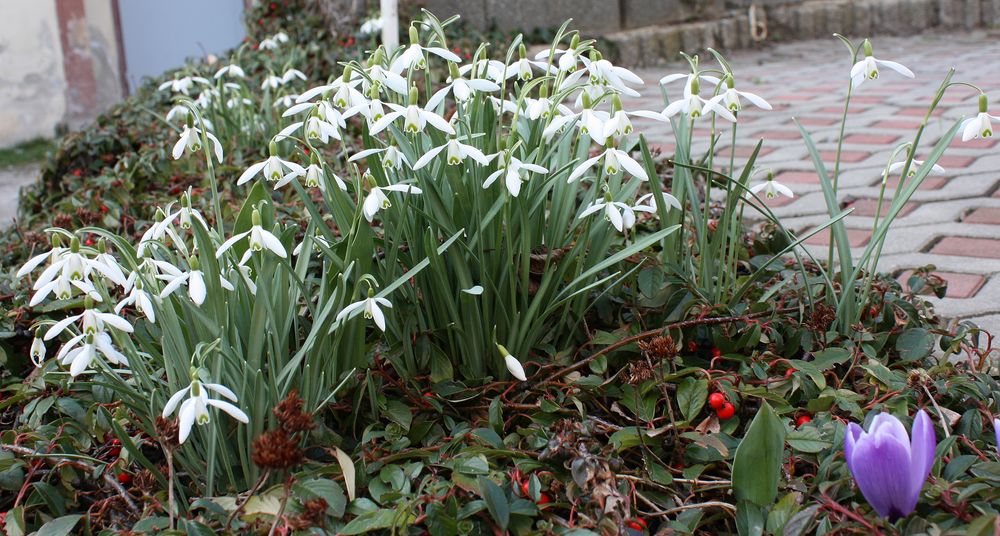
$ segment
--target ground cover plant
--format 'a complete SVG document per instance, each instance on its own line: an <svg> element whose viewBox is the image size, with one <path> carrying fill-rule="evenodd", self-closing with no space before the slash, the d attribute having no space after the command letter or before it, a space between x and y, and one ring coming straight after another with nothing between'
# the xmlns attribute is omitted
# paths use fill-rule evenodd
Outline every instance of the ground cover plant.
<svg viewBox="0 0 1000 536"><path fill-rule="evenodd" d="M535 54L521 41L479 46L464 59L449 44L450 21L423 12L409 25L404 46L341 58L324 73L302 73L300 44L277 28L256 43L265 65L251 86L239 55L213 65L214 73L185 72L160 85L164 100L143 120L166 129L150 150L191 178L133 229L91 224L46 228L43 245L14 269L14 286L28 304L10 316L31 336L7 355L0 474L7 534L144 533L671 534L992 533L997 522L996 365L991 336L968 324L947 330L919 292L941 286L921 269L904 285L874 270L891 222L955 137L991 136L986 95L973 118L954 124L933 147L921 142L922 128L887 161L884 175L903 176L868 246L857 260L848 248L837 198L838 162L827 168L804 128L830 208L829 222L810 232L833 231L829 258L816 260L767 208L762 198L793 193L755 165L758 149L740 163L733 150L744 105L770 110L766 98L739 90L742 73L719 53L686 57L691 70L662 78L663 110L625 110L621 101L644 84L565 25ZM875 57L870 41L847 44L843 79L850 95L878 82L880 68L912 77L907 67ZM655 156L631 121L637 117L672 125L677 153ZM697 123L709 123L712 148L703 155L690 150ZM948 72L926 115L957 82ZM764 223L753 227L744 212L759 212Z"/></svg>

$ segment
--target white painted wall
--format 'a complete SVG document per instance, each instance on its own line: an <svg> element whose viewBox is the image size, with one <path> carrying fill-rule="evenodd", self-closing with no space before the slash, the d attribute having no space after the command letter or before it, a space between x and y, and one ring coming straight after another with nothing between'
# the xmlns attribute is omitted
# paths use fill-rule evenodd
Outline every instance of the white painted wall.
<svg viewBox="0 0 1000 536"><path fill-rule="evenodd" d="M9 146L32 138L52 136L56 125L64 116L66 109L62 51L60 42L58 21L54 1L46 0L1 0L0 5L0 94L0 146Z"/></svg>

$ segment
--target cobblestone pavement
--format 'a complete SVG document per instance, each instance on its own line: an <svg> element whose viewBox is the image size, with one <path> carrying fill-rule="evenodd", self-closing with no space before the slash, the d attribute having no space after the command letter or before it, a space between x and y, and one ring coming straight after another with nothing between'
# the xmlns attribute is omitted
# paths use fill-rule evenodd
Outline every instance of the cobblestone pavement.
<svg viewBox="0 0 1000 536"><path fill-rule="evenodd" d="M0 229L11 225L17 213L19 193L20 188L35 181L38 177L40 167L36 164L0 168Z"/></svg>
<svg viewBox="0 0 1000 536"><path fill-rule="evenodd" d="M959 135L938 162L947 170L944 176L929 175L894 224L883 250L879 269L899 276L905 282L905 270L932 264L949 284L945 299L933 299L940 314L950 319L970 319L995 333L1000 333L1000 200L1000 138L962 142ZM883 67L880 79L865 81L852 98L843 149L839 197L842 204L855 209L845 220L855 257L870 240L884 166L897 145L912 139L949 67L957 70L954 80L977 84L990 95L991 114L1000 116L1000 33L993 31L873 39L875 58L895 60L911 68L917 76L911 81ZM746 157L760 138L765 139L757 164L773 169L776 179L796 191L795 199L779 198L769 203L786 227L801 233L827 221L826 206L809 154L791 118L796 118L813 136L831 173L850 67L845 47L833 38L826 40L779 44L764 50L736 53L728 57L737 75L737 88L759 94L773 104L774 112L745 108L739 119L737 154ZM920 160L959 118L977 114L978 93L967 87L955 86L948 91L925 129L916 158ZM686 71L686 64L678 64L637 73L648 83L643 97L627 100L625 109L663 109L655 82L666 73ZM637 129L670 155L674 138L667 124L636 121ZM819 258L825 258L829 236L823 232L807 241ZM708 121L702 121L695 145L696 154L708 150ZM887 198L898 179L890 178ZM679 93L681 82L668 89Z"/></svg>

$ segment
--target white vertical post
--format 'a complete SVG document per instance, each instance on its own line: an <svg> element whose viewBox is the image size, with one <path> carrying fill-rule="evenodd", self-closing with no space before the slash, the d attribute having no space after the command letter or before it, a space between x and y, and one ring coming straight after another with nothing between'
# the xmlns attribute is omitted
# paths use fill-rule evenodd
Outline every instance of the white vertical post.
<svg viewBox="0 0 1000 536"><path fill-rule="evenodd" d="M399 39L398 0L381 0L380 5L380 14L382 21L382 41L388 51L394 50L399 44Z"/></svg>

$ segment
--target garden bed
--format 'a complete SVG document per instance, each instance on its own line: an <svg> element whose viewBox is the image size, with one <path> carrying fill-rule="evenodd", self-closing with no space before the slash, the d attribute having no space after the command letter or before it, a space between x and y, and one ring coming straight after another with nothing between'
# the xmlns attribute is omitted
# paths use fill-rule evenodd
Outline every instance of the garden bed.
<svg viewBox="0 0 1000 536"><path fill-rule="evenodd" d="M194 64L153 83L90 128L63 140L41 184L26 195L22 222L6 239L9 285L0 447L0 502L7 534L138 533L674 534L993 533L1000 477L993 424L998 388L990 336L967 324L949 331L918 292L938 283L918 269L905 289L890 276L870 272L890 224L957 133L986 134L957 122L936 146L915 141L897 151L903 180L860 260L851 256L837 201L836 172L813 151L831 214L826 225L836 239L829 258L814 259L761 201L787 189L755 168L756 149L746 164L689 151L695 123L710 122L712 135L737 136L741 106L769 106L762 98L734 92L739 81L722 55L690 59L691 72L666 77L663 111L622 110L620 98L640 85L632 74L607 62L591 41L563 26L547 50L528 56L520 37L490 46L454 46L454 22L416 14L402 50L364 53L360 35L332 35L291 4L262 4L252 41L212 65ZM671 124L678 152L655 156L628 114ZM846 42L845 72L860 64L858 86L881 83L871 73L872 44ZM759 211L765 222L751 227L745 211ZM928 103L935 107L953 74Z"/></svg>

